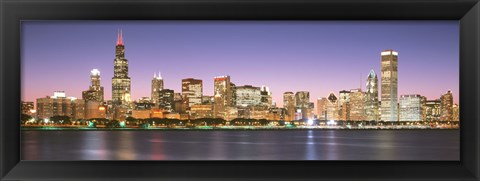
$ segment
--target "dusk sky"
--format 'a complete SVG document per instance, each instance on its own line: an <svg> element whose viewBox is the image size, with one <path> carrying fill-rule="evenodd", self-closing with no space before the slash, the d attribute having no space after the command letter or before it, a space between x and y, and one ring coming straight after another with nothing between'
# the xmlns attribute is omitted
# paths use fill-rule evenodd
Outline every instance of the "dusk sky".
<svg viewBox="0 0 480 181"><path fill-rule="evenodd" d="M166 88L181 93L181 79L188 78L203 79L203 95L213 95L213 76L230 75L232 82L238 86L247 85L260 86L265 85L269 87L278 106L283 106L283 92L310 91L310 101L315 102L318 97L327 97L332 90L338 97L338 91L360 88L365 89L367 75L372 68L378 74L380 84L380 52L389 49L398 50L398 95L417 94L426 96L428 100L437 99L448 90L452 90L455 104L459 99L459 21L453 21L23 21L22 26L22 101L34 101L38 98L53 95L53 91L62 90L69 96L82 98L82 91L87 90L90 84L90 71L95 68L101 71L101 84L105 90L105 100L111 100L111 79L113 75L113 64L118 29L122 29L125 47L125 56L129 62L132 100L150 96L151 81L155 72L161 72Z"/></svg>

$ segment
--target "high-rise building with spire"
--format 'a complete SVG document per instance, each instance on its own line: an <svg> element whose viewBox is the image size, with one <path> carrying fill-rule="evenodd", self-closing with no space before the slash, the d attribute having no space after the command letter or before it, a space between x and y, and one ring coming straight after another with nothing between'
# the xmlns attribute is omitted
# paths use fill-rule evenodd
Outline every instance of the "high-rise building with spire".
<svg viewBox="0 0 480 181"><path fill-rule="evenodd" d="M367 79L365 97L365 112L366 120L373 120L378 121L379 119L379 111L378 90L378 78L376 74L373 69L372 69L368 75Z"/></svg>
<svg viewBox="0 0 480 181"><path fill-rule="evenodd" d="M398 61L398 52L391 50L386 50L381 52L381 120L386 121L398 121Z"/></svg>
<svg viewBox="0 0 480 181"><path fill-rule="evenodd" d="M114 61L114 75L112 79L112 101L115 106L122 105L127 106L131 101L131 81L128 75L128 61L125 57L125 48L122 35L122 31L120 29L118 36L116 46L116 55Z"/></svg>
<svg viewBox="0 0 480 181"><path fill-rule="evenodd" d="M164 89L164 82L160 72L159 71L158 77L156 73L154 73L154 74L151 85L151 98L152 102L158 104L161 98L160 91Z"/></svg>

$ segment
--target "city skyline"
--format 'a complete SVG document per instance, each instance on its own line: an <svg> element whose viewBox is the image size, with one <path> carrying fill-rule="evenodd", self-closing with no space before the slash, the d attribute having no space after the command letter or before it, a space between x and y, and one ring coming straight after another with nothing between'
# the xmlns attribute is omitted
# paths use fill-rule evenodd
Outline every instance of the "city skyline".
<svg viewBox="0 0 480 181"><path fill-rule="evenodd" d="M22 58L24 75L22 81L22 100L33 101L37 98L48 96L55 90L64 90L68 96L81 98L82 91L86 90L89 85L90 69L100 69L102 79L101 84L105 89L105 100L111 100L111 77L113 77L112 61L115 57L114 45L117 37L116 30L122 28L125 47L125 56L129 61L132 90L131 89L132 100L150 96L152 73L161 71L165 89L171 89L181 93L182 79L192 78L203 80L203 95L213 95L213 77L230 74L232 80L237 86L250 85L259 87L263 85L270 87L273 99L279 107L283 107L283 92L310 91L310 101L315 102L317 98L326 97L331 91L338 95L338 91L360 88L364 91L367 77L372 68L380 76L380 52L387 49L393 49L399 52L398 69L399 74L398 95L411 94L422 94L430 100L437 99L448 90L452 90L455 103L458 103L458 69L458 22L447 21L422 23L406 22L397 23L375 22L367 22L371 27L359 23L305 22L300 24L291 22L281 23L263 23L253 22L233 23L229 22L217 23L208 22L204 24L189 22L166 22L156 24L150 22L143 26L157 26L169 29L184 30L170 36L177 37L178 42L173 38L168 41L179 43L171 48L167 40L163 46L161 39L156 41L160 46L176 52L178 63L175 59L157 60L153 52L152 59L140 58L142 50L157 52L146 43L142 44L136 40L143 33L133 30L140 24L130 22L120 23L74 22L28 22L22 25ZM359 47L355 49L325 48L338 53L331 55L321 49L317 52L310 46L304 46L318 43L315 37L304 39L317 34L301 28L310 27L317 28L322 27L328 29L340 29L351 26L368 31L378 26L388 29L392 26L409 27L410 31L400 28L406 34L413 34L402 38L407 39L414 37L428 39L431 46L416 50L417 46L426 46L416 40L418 44L407 46L416 51L400 46L407 42L399 42L397 47L373 48ZM273 42L263 43L257 40L252 43L262 50L269 50L278 53L272 54L257 52L252 47L237 45L236 49L225 48L213 51L216 48L229 43L244 44L254 40L249 37L244 43L240 39L230 40L223 40L225 35L235 32L251 33L258 39L271 34L268 30L274 30L280 26L294 32L308 32L312 34L300 35L281 29L273 32L273 36L265 39ZM71 51L82 52L87 51L92 53L78 54L88 58L80 65L46 71L40 68L46 64L40 63L44 58L58 56ZM79 24L83 27L100 26L99 34L104 34L110 29L117 27L104 38L86 36L91 30L84 32L73 28ZM55 31L53 27L61 29L75 29L53 40L49 39ZM204 43L210 43L210 47L204 48L207 52L190 49L200 47L192 44L202 38ZM109 46L110 51L93 53L97 46L85 42L95 41L101 44L97 47ZM214 35L204 32L213 28L208 25L221 29L212 29L225 33L214 39L210 39ZM358 56L361 64L357 66L358 62L350 59L346 61L343 52L351 53ZM340 62L320 61L313 60L316 56L327 58L337 56ZM66 64L52 57L51 63L46 66L52 68ZM439 85L431 85L431 80L440 79L451 83ZM303 51L303 58L288 64L298 53ZM266 44L273 45L276 40L289 45L280 44L272 50ZM66 52L52 50L59 45L67 46ZM192 35L191 26L195 27L202 32ZM213 61L198 61L209 57L218 57ZM68 35L80 38L80 42L69 39ZM54 47L45 46L39 47L35 45L42 42ZM359 52L358 48L372 50L372 52ZM251 59L242 59L233 55L244 55ZM286 54L288 58L282 59L276 54ZM432 53L429 49L446 49ZM181 53L182 46L190 56ZM292 74L280 73L286 70L291 70ZM424 63L419 58L430 57ZM362 42L354 41L345 43L361 44ZM91 47L76 48L79 44ZM180 35L191 35L190 40ZM285 39L279 38L283 35L291 35ZM205 57L191 57L194 55L205 55ZM46 36L34 36L39 32ZM342 67L343 63L350 63L349 66ZM183 62L187 57L192 62ZM274 49L285 48L285 52ZM69 82L61 83L65 77ZM441 30L429 32L428 29ZM373 59L363 60L375 55ZM433 62L438 65L427 66ZM256 73L244 73L251 70ZM294 69L298 63L299 70ZM451 50L445 47L456 47ZM331 80L332 76L339 81ZM34 82L44 86L36 86ZM327 41L323 44L333 44ZM80 62L70 62L74 65ZM222 65L218 70L216 65ZM59 41L65 36L66 40ZM109 58L100 60L104 56ZM322 52L328 55L322 56ZM181 70L175 74L171 73ZM60 78L55 76L61 74ZM74 69L69 67L79 67Z"/></svg>

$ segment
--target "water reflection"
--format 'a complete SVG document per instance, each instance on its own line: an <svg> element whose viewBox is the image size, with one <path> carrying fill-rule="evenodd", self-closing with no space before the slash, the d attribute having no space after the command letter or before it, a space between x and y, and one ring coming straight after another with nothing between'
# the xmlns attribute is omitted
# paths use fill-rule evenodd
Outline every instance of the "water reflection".
<svg viewBox="0 0 480 181"><path fill-rule="evenodd" d="M98 131L88 131L81 135L85 138L81 139L82 142L80 151L84 153L80 154L82 160L103 160L112 159L107 157L108 151L106 147L106 132Z"/></svg>
<svg viewBox="0 0 480 181"><path fill-rule="evenodd" d="M22 159L27 160L459 160L459 130L383 130L379 131L371 130L293 130L291 131L22 131Z"/></svg>

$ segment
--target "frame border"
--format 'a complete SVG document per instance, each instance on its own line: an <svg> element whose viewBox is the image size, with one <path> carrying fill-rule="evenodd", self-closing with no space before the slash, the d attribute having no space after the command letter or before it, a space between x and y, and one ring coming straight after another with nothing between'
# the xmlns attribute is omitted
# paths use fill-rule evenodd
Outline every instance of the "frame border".
<svg viewBox="0 0 480 181"><path fill-rule="evenodd" d="M174 180L336 180L457 180L467 181L480 180L479 105L480 79L479 75L480 65L480 7L479 0L301 0L177 0L84 0L0 0L0 159L0 180L43 180L47 179L92 180L149 180L153 179ZM19 121L20 103L20 21L25 20L175 20L459 20L460 28L460 100L462 107L460 111L461 119L461 152L460 161L20 161L20 138Z"/></svg>

